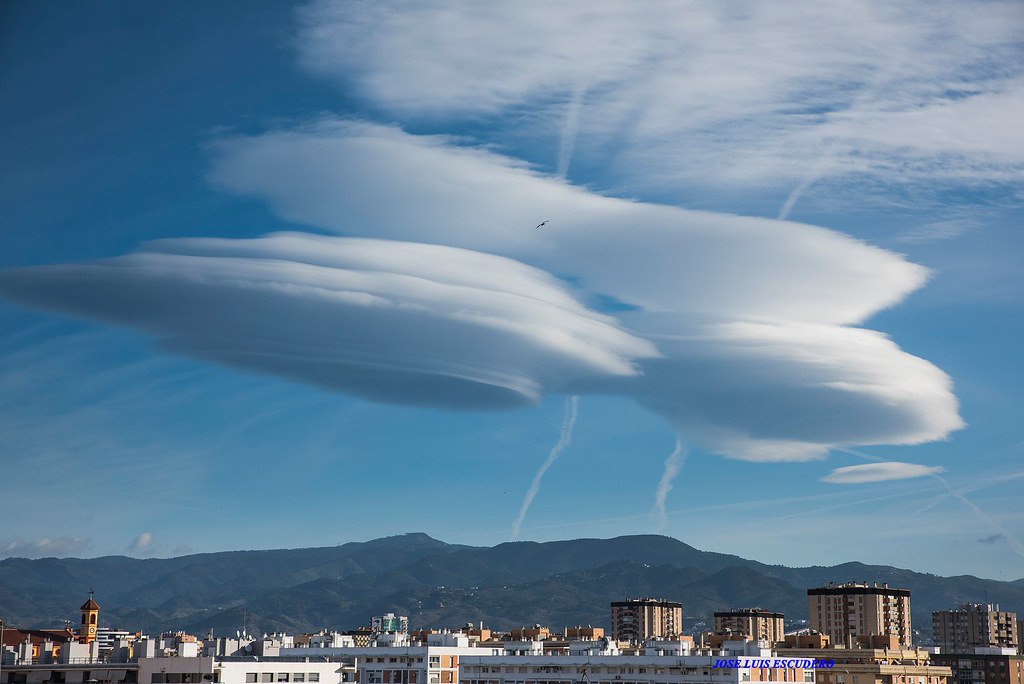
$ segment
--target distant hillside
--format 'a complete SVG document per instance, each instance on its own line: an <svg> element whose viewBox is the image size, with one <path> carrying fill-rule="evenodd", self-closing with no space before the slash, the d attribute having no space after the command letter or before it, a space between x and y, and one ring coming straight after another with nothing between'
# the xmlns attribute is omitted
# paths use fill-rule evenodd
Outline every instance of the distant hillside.
<svg viewBox="0 0 1024 684"><path fill-rule="evenodd" d="M911 590L914 625L928 637L932 610L988 599L1024 615L1024 582L984 580L970 576L946 578L889 567L849 563L833 567L792 568L768 565L736 556L701 551L673 538L652 535L539 543L521 542L485 547L450 545L418 533L329 548L213 553L147 561L117 556L92 559L8 559L0 562L0 613L12 624L23 627L60 627L65 619L77 620L77 608L92 587L102 608L101 623L116 627L153 632L182 628L195 633L232 633L246 623L251 632L347 629L367 624L370 616L390 611L411 616L412 626L456 626L479 621L498 629L539 622L554 627L577 624L607 626L610 601L633 596L659 596L683 602L686 628L698 630L710 623L712 612L742 606L759 606L786 613L787 620L806 619L806 588L834 581L876 581Z"/></svg>

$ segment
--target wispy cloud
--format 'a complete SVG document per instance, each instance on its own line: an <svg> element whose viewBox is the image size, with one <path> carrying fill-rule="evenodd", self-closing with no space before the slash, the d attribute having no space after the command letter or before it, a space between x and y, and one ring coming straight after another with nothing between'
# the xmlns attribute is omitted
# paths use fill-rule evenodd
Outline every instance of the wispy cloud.
<svg viewBox="0 0 1024 684"><path fill-rule="evenodd" d="M977 219L963 218L961 219L952 219L927 223L894 236L895 242L908 243L925 243L953 239L979 228L981 224Z"/></svg>
<svg viewBox="0 0 1024 684"><path fill-rule="evenodd" d="M91 540L75 537L42 537L31 540L13 539L0 543L0 557L16 557L33 558L74 556L88 551L92 544Z"/></svg>
<svg viewBox="0 0 1024 684"><path fill-rule="evenodd" d="M1018 184L1024 172L1024 134L1014 121L1024 95L1019 37L1024 19L1015 1L990 1L980 4L851 0L799 8L754 3L738 8L715 2L622 4L524 2L496 5L450 0L412 7L391 1L356 10L325 1L312 2L299 13L303 29L297 42L302 63L313 72L333 78L400 121L438 122L485 117L497 131L534 127L525 134L556 134L565 121L561 104L586 82L588 115L578 126L592 161L606 162L617 180L632 188L686 182L703 186L725 183L779 188L829 177L867 177L902 185L923 182ZM818 166L809 181L806 169Z"/></svg>
<svg viewBox="0 0 1024 684"><path fill-rule="evenodd" d="M127 548L127 552L132 555L138 555L147 552L153 544L153 533L149 531L144 531L137 536Z"/></svg>
<svg viewBox="0 0 1024 684"><path fill-rule="evenodd" d="M825 477L821 478L822 481L837 484L858 484L915 478L943 472L944 468L940 466L929 466L900 462L880 462L861 465L838 468Z"/></svg>

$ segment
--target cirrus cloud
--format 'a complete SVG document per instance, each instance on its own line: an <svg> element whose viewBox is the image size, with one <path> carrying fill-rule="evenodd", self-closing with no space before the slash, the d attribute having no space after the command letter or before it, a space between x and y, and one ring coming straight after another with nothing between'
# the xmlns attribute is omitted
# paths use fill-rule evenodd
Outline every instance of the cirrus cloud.
<svg viewBox="0 0 1024 684"><path fill-rule="evenodd" d="M1018 183L1024 173L1024 136L1014 117L1024 92L1021 43L1024 16L1015 1L991 0L977 4L857 0L793 7L769 3L726 5L712 0L684 3L516 2L495 5L453 0L410 5L394 0L359 7L318 0L299 10L301 30L296 43L301 63L312 72L333 80L397 121L434 123L483 118L495 129L492 138L526 140L563 135L568 128L586 142L575 152L609 169L610 185L641 189L684 181L702 186L728 184L770 186L800 182L812 166L816 177L866 178L884 183Z"/></svg>
<svg viewBox="0 0 1024 684"><path fill-rule="evenodd" d="M92 547L92 540L75 537L61 536L63 537L43 537L27 540L19 538L0 543L0 558L7 557L39 558L50 557L66 557L84 553Z"/></svg>
<svg viewBox="0 0 1024 684"><path fill-rule="evenodd" d="M902 462L880 462L839 468L834 470L828 475L822 478L822 481L837 484L859 484L913 478L937 474L943 472L944 468L940 466L927 466Z"/></svg>

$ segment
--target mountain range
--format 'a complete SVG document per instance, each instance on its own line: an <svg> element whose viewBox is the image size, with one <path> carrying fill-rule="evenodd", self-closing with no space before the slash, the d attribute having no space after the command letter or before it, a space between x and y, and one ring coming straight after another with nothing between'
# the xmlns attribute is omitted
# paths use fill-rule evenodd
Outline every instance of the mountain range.
<svg viewBox="0 0 1024 684"><path fill-rule="evenodd" d="M659 597L683 603L685 628L695 633L711 627L713 611L756 606L783 613L791 626L807 618L806 589L835 581L881 582L911 591L912 620L922 644L930 638L931 612L967 602L998 602L1002 609L1024 614L1024 580L1005 582L968 576L943 577L896 568L852 562L835 566L794 568L762 563L732 555L702 551L673 538L651 535L545 542L512 542L484 548L449 544L418 533L322 548L206 553L163 559L137 559L128 557L9 559L0 561L0 613L10 625L23 628L59 628L67 618L77 625L79 607L92 589L101 608L100 625L152 633L170 630L222 634L247 629L250 633L318 631L323 628L352 629L368 624L371 616L391 612L409 616L411 627L459 627L471 621L497 629L540 623L556 629L568 625L608 626L610 601L639 596Z"/></svg>

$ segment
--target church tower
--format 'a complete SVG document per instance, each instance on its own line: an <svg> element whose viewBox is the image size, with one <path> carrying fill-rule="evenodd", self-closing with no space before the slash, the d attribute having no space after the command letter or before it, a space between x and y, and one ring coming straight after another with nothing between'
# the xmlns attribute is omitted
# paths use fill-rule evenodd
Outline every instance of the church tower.
<svg viewBox="0 0 1024 684"><path fill-rule="evenodd" d="M88 601L81 606L81 628L79 634L79 642L89 644L95 640L98 623L98 613L100 609L99 605L93 600L92 596L93 592L89 591L90 595Z"/></svg>

